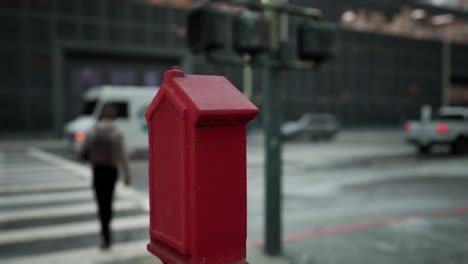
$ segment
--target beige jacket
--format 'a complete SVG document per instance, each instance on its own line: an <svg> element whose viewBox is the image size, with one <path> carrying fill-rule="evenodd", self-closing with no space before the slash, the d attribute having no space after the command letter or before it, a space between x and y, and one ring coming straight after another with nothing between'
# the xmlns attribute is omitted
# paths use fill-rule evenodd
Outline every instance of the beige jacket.
<svg viewBox="0 0 468 264"><path fill-rule="evenodd" d="M124 134L114 125L112 121L105 120L101 120L87 133L81 151L82 156L87 156L89 161L94 165L114 166L116 167L120 164L124 171L124 176L129 176L129 170L127 154L125 149Z"/></svg>

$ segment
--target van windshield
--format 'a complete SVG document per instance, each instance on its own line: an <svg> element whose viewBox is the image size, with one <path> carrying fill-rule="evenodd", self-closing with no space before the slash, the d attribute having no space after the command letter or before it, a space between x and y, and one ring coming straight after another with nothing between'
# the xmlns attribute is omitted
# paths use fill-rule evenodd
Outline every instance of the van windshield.
<svg viewBox="0 0 468 264"><path fill-rule="evenodd" d="M84 105L83 109L82 114L88 116L88 115L92 115L97 104L97 100L89 100L84 102Z"/></svg>

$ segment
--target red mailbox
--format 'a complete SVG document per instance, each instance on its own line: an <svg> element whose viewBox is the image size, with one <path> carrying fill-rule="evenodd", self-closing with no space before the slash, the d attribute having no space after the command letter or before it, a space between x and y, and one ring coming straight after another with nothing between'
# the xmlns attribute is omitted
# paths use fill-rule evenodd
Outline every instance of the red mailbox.
<svg viewBox="0 0 468 264"><path fill-rule="evenodd" d="M213 264L246 264L246 209L247 205L246 192L246 124L258 114L258 109L247 99L224 76L185 75L177 66L164 74L164 81L160 90L147 110L146 115L149 131L150 236L150 242L147 247L149 251L168 264L192 263Z"/></svg>

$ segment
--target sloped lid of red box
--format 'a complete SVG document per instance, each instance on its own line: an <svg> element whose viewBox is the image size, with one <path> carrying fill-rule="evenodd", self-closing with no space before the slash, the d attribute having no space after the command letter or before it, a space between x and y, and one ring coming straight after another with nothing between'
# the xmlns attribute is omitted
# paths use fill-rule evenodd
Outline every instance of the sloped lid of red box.
<svg viewBox="0 0 468 264"><path fill-rule="evenodd" d="M257 107L251 102L235 87L223 76L188 75L182 78L175 78L175 82L182 88L191 100L192 100L199 110L203 111L224 110L243 110L258 111Z"/></svg>
<svg viewBox="0 0 468 264"><path fill-rule="evenodd" d="M158 93L157 97L163 96L165 89L173 89L178 91L183 95L182 99L191 112L195 114L196 121L203 123L218 122L222 120L228 121L233 121L237 120L242 122L246 122L254 118L258 113L258 108L251 102L235 87L223 76L195 75L186 75L177 67L173 67L173 69L165 73L165 79L162 86L162 90ZM147 115L147 119L150 119L155 108L159 100L156 98L148 109Z"/></svg>

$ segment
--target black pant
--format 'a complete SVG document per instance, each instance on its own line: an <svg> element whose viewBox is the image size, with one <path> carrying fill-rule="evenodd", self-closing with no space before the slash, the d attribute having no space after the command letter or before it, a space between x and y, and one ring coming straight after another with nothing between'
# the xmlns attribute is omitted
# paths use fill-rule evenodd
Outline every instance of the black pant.
<svg viewBox="0 0 468 264"><path fill-rule="evenodd" d="M110 243L111 241L110 223L112 218L112 208L113 194L118 174L117 168L112 166L103 166L93 165L93 184L95 192L95 196L98 206L98 213L101 224L101 230L104 243Z"/></svg>

